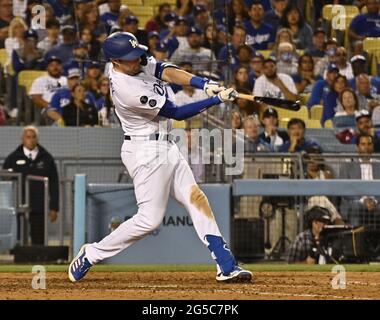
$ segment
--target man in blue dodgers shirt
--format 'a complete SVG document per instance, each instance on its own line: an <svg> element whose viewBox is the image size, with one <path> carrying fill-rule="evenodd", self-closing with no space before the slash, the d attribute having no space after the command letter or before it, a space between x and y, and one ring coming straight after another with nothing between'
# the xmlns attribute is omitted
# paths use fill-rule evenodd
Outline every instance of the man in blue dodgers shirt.
<svg viewBox="0 0 380 320"><path fill-rule="evenodd" d="M352 21L349 28L351 32L349 32L351 39L356 40L363 40L367 37L380 37L380 23L379 4L379 0L367 0L367 13L357 15Z"/></svg>
<svg viewBox="0 0 380 320"><path fill-rule="evenodd" d="M275 31L273 27L263 22L265 13L263 6L261 1L253 1L250 7L249 14L251 19L244 24L247 33L246 38L246 44L251 46L255 50L271 50L275 41Z"/></svg>

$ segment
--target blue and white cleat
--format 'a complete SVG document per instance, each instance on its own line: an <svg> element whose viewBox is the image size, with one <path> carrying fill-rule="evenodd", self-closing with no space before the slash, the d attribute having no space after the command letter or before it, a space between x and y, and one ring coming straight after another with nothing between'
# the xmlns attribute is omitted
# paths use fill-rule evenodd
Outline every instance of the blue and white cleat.
<svg viewBox="0 0 380 320"><path fill-rule="evenodd" d="M242 269L240 266L236 265L234 269L229 273L225 275L220 269L218 265L217 268L217 274L216 279L218 282L231 283L246 283L251 281L253 275L250 271Z"/></svg>
<svg viewBox="0 0 380 320"><path fill-rule="evenodd" d="M92 266L92 265L88 260L86 257L85 249L86 245L83 245L80 250L76 257L73 259L70 265L68 270L68 274L70 281L75 282L81 280L86 274Z"/></svg>

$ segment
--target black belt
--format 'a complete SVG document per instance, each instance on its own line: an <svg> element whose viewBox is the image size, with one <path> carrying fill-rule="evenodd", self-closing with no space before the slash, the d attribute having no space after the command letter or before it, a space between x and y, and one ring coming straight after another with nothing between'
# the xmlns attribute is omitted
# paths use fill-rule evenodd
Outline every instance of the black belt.
<svg viewBox="0 0 380 320"><path fill-rule="evenodd" d="M172 135L168 134L163 134L155 133L157 134L152 134L148 136L132 136L126 135L124 136L124 140L139 140L153 140L168 141L172 141L173 139Z"/></svg>

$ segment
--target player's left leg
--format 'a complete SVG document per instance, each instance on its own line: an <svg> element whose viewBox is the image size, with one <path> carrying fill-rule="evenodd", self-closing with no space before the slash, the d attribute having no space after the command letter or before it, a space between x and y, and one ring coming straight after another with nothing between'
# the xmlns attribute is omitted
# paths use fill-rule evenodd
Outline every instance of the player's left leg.
<svg viewBox="0 0 380 320"><path fill-rule="evenodd" d="M171 188L171 195L179 202L184 205L191 217L193 224L198 235L201 241L210 249L212 258L217 262L217 280L225 282L249 282L252 277L252 273L239 267L233 255L222 236L216 222L214 215L207 198L196 182L190 167L180 153L180 159L173 176Z"/></svg>

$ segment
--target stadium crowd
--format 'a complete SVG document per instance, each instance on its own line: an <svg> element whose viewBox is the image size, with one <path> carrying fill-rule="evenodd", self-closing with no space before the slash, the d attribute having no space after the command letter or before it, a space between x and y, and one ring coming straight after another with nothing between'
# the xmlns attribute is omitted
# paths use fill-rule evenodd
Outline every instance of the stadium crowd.
<svg viewBox="0 0 380 320"><path fill-rule="evenodd" d="M375 126L380 126L380 80L372 55L364 49L363 43L367 37L380 37L379 0L349 1L313 1L314 6L311 11L303 1L291 0L179 0L172 2L141 0L126 1L116 0L0 0L0 48L6 50L6 58L2 66L2 76L7 78L6 96L0 122L12 124L22 117L18 103L19 75L26 70L39 70L47 72L33 79L28 94L36 111L41 113L41 124L64 126L118 126L109 93L106 62L101 49L102 42L110 34L117 31L132 32L141 44L146 45L150 54L161 60L169 60L184 69L222 82L227 86L232 86L243 93L301 101L308 115L293 116L281 128L297 126L308 128L311 111L317 108L318 127L355 128L363 110L367 111L368 129L377 141L380 135ZM230 114L232 129L244 128L250 136L250 150L291 151L304 149L305 140L296 142L292 136L278 129L281 118L276 110L265 105L237 99ZM323 18L322 7L328 4L354 5L358 9L345 30L346 36L340 37ZM178 105L205 98L204 93L198 89L173 86ZM337 137L341 143L353 143L360 130L342 130ZM42 11L34 10L36 5L42 5L45 12L46 29L36 27L36 16ZM155 8L156 14L147 19L140 15L147 5ZM137 1L142 4L138 13L134 12Z"/></svg>

